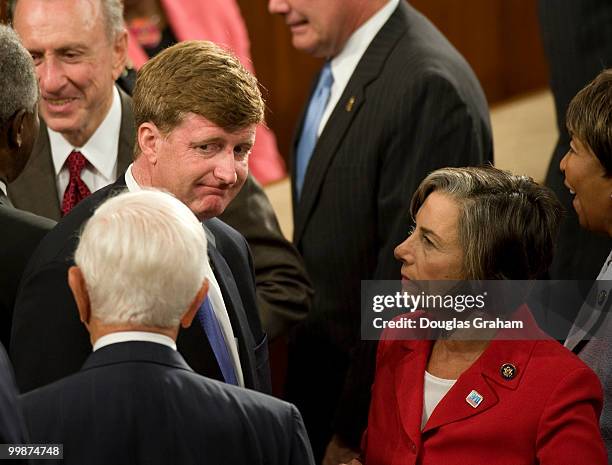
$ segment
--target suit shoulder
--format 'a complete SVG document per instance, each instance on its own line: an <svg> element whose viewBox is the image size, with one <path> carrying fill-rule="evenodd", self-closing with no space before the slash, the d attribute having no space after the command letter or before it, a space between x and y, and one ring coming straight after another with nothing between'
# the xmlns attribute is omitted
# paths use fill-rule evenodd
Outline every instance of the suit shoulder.
<svg viewBox="0 0 612 465"><path fill-rule="evenodd" d="M124 190L113 185L111 185L97 191L82 201L65 217L60 220L57 224L41 242L38 250L32 262L41 263L57 259L64 260L75 250L80 231L83 225L93 214L96 208L106 199L123 191Z"/></svg>
<svg viewBox="0 0 612 465"><path fill-rule="evenodd" d="M24 211L8 206L0 206L0 224L3 230L10 230L13 235L18 232L31 232L35 234L38 233L40 238L53 228L56 224L56 222L47 218L39 216L29 212Z"/></svg>
<svg viewBox="0 0 612 465"><path fill-rule="evenodd" d="M204 226L211 232L214 237L216 246L221 249L227 246L232 246L244 249L246 245L246 241L243 235L231 226L217 218L212 218L204 221Z"/></svg>

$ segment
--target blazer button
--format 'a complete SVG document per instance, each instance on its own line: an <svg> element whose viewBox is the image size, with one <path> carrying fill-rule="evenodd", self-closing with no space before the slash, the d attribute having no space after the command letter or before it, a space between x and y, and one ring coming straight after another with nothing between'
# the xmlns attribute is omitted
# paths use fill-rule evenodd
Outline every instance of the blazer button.
<svg viewBox="0 0 612 465"><path fill-rule="evenodd" d="M412 453L416 453L416 446L413 442L411 445L411 449Z"/></svg>

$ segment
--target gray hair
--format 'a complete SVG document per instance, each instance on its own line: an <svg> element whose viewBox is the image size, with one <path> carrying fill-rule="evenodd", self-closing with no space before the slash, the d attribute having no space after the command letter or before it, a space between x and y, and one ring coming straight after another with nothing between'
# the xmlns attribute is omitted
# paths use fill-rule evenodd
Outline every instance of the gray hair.
<svg viewBox="0 0 612 465"><path fill-rule="evenodd" d="M123 0L100 0L105 19L105 27L108 38L112 40L119 34L125 30L125 25L123 15Z"/></svg>
<svg viewBox="0 0 612 465"><path fill-rule="evenodd" d="M119 194L103 203L85 225L75 255L75 261L82 272L90 298L92 315L105 324L141 325L162 328L173 328L177 326L202 285L209 268L205 233L201 224L187 206L169 194L151 189L136 192Z"/></svg>
<svg viewBox="0 0 612 465"><path fill-rule="evenodd" d="M123 0L99 0L101 5L102 12L105 20L105 31L108 39L113 40L119 34L125 30L125 24L123 16ZM15 8L19 0L14 0L11 5L11 18L14 14Z"/></svg>
<svg viewBox="0 0 612 465"><path fill-rule="evenodd" d="M0 125L5 124L11 116L21 109L33 110L38 100L38 84L32 59L30 55L23 46L14 30L4 25L0 25Z"/></svg>
<svg viewBox="0 0 612 465"><path fill-rule="evenodd" d="M459 242L464 252L464 279L534 279L546 272L552 261L555 241L562 215L562 207L550 189L539 185L529 177L516 175L491 167L445 168L433 172L424 179L412 198L411 213L414 218L428 195L435 191L447 194L456 201L460 209L458 229Z"/></svg>

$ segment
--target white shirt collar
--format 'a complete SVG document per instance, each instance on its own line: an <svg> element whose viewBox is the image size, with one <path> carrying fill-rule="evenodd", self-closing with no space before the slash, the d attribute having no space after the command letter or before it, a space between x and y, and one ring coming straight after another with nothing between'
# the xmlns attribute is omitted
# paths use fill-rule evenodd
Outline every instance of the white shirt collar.
<svg viewBox="0 0 612 465"><path fill-rule="evenodd" d="M93 347L94 352L106 346L117 343L133 341L140 341L151 342L161 344L171 348L176 351L177 349L175 341L171 338L165 335L157 333L137 331L123 331L119 332L116 332L100 337L96 342Z"/></svg>
<svg viewBox="0 0 612 465"><path fill-rule="evenodd" d="M142 190L142 187L138 184L133 176L132 171L133 163L131 163L126 170L124 176L126 184L126 186L129 192L136 192Z"/></svg>
<svg viewBox="0 0 612 465"><path fill-rule="evenodd" d="M597 280L612 280L612 251L611 251L604 264L597 278Z"/></svg>
<svg viewBox="0 0 612 465"><path fill-rule="evenodd" d="M103 121L83 147L73 147L60 133L47 128L50 143L53 162L56 176L59 174L64 164L70 153L74 150L80 151L94 168L102 175L106 178L112 181L114 176L114 168L116 163L121 122L121 103L118 89L114 85L113 90L113 100L110 109Z"/></svg>
<svg viewBox="0 0 612 465"><path fill-rule="evenodd" d="M7 192L7 188L5 183L4 182L0 180L0 189L6 197L7 196L8 196Z"/></svg>
<svg viewBox="0 0 612 465"><path fill-rule="evenodd" d="M320 134L343 93L345 88L363 55L374 38L391 16L399 4L399 0L391 0L363 24L352 34L346 43L341 52L332 59L330 64L332 73L334 80L326 109L322 117L318 132Z"/></svg>

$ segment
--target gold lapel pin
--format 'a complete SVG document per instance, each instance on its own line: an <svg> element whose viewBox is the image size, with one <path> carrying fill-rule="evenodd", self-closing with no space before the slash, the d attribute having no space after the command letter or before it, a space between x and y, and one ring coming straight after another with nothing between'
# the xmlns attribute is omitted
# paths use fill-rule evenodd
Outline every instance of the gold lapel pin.
<svg viewBox="0 0 612 465"><path fill-rule="evenodd" d="M506 380L512 380L516 375L517 371L516 367L512 364L508 363L504 363L501 367L500 372L501 376Z"/></svg>
<svg viewBox="0 0 612 465"><path fill-rule="evenodd" d="M356 99L355 98L354 96L351 96L347 102L345 108L347 112L351 112Z"/></svg>

